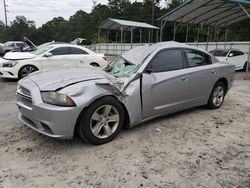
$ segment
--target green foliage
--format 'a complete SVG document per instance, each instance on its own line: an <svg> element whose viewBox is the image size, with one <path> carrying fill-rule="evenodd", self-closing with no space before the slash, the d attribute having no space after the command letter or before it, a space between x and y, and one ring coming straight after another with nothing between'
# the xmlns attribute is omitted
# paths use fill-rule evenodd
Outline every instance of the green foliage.
<svg viewBox="0 0 250 188"><path fill-rule="evenodd" d="M41 27L37 29L34 21L28 20L23 16L17 16L7 29L2 21L0 19L0 42L4 42L10 40L22 40L24 36L28 37L36 44L41 44L50 41L60 41L69 42L79 37L87 39L84 44L97 43L97 26L99 25L108 18L113 18L152 23L152 13L153 1L154 3L154 25L160 27L160 23L156 20L158 18L167 12L179 6L185 0L165 0L166 4L166 7L161 7L158 0L143 0L142 2L136 1L132 2L129 0L108 0L108 4L106 5L97 4L89 14L81 10L78 11L67 20L61 17L54 18L41 26ZM229 40L250 40L250 24L249 20L230 26ZM168 22L163 31L163 40L173 40L173 23ZM176 41L185 42L186 25L184 24L179 24L176 34ZM195 42L197 39L197 26L193 25L189 31L189 42ZM120 41L120 32L110 31L109 42L115 42L117 37ZM199 41L206 41L206 27L203 27L200 31ZM148 42L149 36L148 30L143 30L143 35L142 42ZM107 38L106 32L102 32L100 38L100 42L106 42ZM134 33L134 38L135 42L139 42L139 32L137 29ZM210 41L215 40L215 32L212 27L210 34ZM220 41L223 41L225 30L221 29ZM125 41L130 42L130 33L128 32L125 36Z"/></svg>

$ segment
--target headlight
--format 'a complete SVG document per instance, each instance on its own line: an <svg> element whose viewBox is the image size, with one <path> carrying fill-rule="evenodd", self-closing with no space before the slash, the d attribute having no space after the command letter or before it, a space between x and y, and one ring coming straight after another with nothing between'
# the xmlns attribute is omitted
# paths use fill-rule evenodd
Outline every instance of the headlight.
<svg viewBox="0 0 250 188"><path fill-rule="evenodd" d="M18 61L7 61L9 62L4 62L3 65L3 67L12 67L16 65L17 63L18 65Z"/></svg>
<svg viewBox="0 0 250 188"><path fill-rule="evenodd" d="M60 93L54 92L41 92L41 95L44 102L50 104L61 106L65 106L70 107L76 106L73 100L68 96Z"/></svg>

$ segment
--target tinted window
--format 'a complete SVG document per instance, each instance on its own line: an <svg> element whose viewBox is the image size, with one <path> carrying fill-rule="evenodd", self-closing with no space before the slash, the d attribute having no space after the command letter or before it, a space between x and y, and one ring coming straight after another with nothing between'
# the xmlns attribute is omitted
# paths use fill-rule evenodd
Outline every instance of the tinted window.
<svg viewBox="0 0 250 188"><path fill-rule="evenodd" d="M187 58L189 65L189 67L193 67L205 65L211 64L210 56L202 52L194 50L187 49L186 51L185 49Z"/></svg>
<svg viewBox="0 0 250 188"><path fill-rule="evenodd" d="M57 48L49 52L52 53L54 55L64 55L69 54L68 47L61 47Z"/></svg>
<svg viewBox="0 0 250 188"><path fill-rule="evenodd" d="M87 52L81 49L77 48L70 47L69 50L71 55L72 54L89 54Z"/></svg>
<svg viewBox="0 0 250 188"><path fill-rule="evenodd" d="M231 51L230 54L232 53L234 55L229 57L232 57L237 56L244 55L244 53L240 51Z"/></svg>
<svg viewBox="0 0 250 188"><path fill-rule="evenodd" d="M158 72L169 71L173 70L182 69L183 67L183 59L181 50L178 50L175 49L171 50L166 50L162 51L157 54L156 55L153 59L151 66L153 72Z"/></svg>
<svg viewBox="0 0 250 188"><path fill-rule="evenodd" d="M227 50L214 50L209 52L211 53L211 54L215 56L224 57L226 57L229 51Z"/></svg>

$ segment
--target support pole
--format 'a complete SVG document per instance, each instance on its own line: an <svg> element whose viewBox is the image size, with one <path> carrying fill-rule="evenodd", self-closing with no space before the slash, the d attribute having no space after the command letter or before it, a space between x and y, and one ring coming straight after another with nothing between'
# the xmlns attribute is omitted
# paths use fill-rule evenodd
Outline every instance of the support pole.
<svg viewBox="0 0 250 188"><path fill-rule="evenodd" d="M165 26L167 22L168 17L167 19L166 17L166 21L165 19L163 24L163 20L161 20L161 24L160 33L160 43L162 40L162 33Z"/></svg>
<svg viewBox="0 0 250 188"><path fill-rule="evenodd" d="M225 36L224 47L224 51L226 48L227 41L228 33L228 28L226 28Z"/></svg>
<svg viewBox="0 0 250 188"><path fill-rule="evenodd" d="M156 42L159 42L159 30L157 30L156 35Z"/></svg>
<svg viewBox="0 0 250 188"><path fill-rule="evenodd" d="M246 69L246 79L249 79L247 77L249 70L250 56L250 44L249 44L248 57Z"/></svg>
<svg viewBox="0 0 250 188"><path fill-rule="evenodd" d="M187 24L186 29L186 40L185 40L187 44L188 40L189 28L189 24Z"/></svg>
<svg viewBox="0 0 250 188"><path fill-rule="evenodd" d="M121 28L121 45L123 42L123 28Z"/></svg>
<svg viewBox="0 0 250 188"><path fill-rule="evenodd" d="M131 44L131 50L133 46L133 28L131 26L131 42L130 40Z"/></svg>
<svg viewBox="0 0 250 188"><path fill-rule="evenodd" d="M142 43L142 28L140 28L140 43Z"/></svg>
<svg viewBox="0 0 250 188"><path fill-rule="evenodd" d="M148 43L150 43L151 33L150 32L150 28L149 31Z"/></svg>
<svg viewBox="0 0 250 188"><path fill-rule="evenodd" d="M197 38L197 46L198 48L199 38L200 32L200 28L198 24Z"/></svg>
<svg viewBox="0 0 250 188"><path fill-rule="evenodd" d="M3 0L4 10L5 15L5 19L6 29L7 29L8 22L7 21L7 11L6 7L7 7L5 0Z"/></svg>
<svg viewBox="0 0 250 188"><path fill-rule="evenodd" d="M206 47L206 51L208 51L208 46L210 34L210 26L208 26L207 35L207 40Z"/></svg>
<svg viewBox="0 0 250 188"><path fill-rule="evenodd" d="M109 43L109 30L107 30L107 34L106 43Z"/></svg>
<svg viewBox="0 0 250 188"><path fill-rule="evenodd" d="M216 33L217 33L216 36L217 37L216 42L216 50L218 46L219 37L220 31L220 27L218 27Z"/></svg>
<svg viewBox="0 0 250 188"><path fill-rule="evenodd" d="M173 41L175 41L176 35L176 22L174 22L174 30L173 37Z"/></svg>
<svg viewBox="0 0 250 188"><path fill-rule="evenodd" d="M116 45L116 50L115 54L117 55L117 44L118 32L116 30L116 37L115 41Z"/></svg>
<svg viewBox="0 0 250 188"><path fill-rule="evenodd" d="M97 43L100 43L100 34L101 30L102 29L98 28L98 36Z"/></svg>

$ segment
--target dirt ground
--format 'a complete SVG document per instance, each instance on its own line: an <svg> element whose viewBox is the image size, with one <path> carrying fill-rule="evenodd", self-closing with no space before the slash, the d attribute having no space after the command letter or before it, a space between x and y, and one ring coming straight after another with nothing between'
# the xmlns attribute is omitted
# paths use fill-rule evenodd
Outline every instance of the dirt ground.
<svg viewBox="0 0 250 188"><path fill-rule="evenodd" d="M209 110L202 107L178 113L147 123L132 129L123 130L117 138L108 144L97 146L90 145L77 139L66 141L52 139L37 133L19 123L17 119L18 110L15 105L15 96L16 82L0 80L0 187L99 187L103 188L114 187L156 187L160 188L191 187L218 187L229 188L234 187L245 188L250 187L250 81L236 80L231 90L227 95L223 106L217 110ZM241 78L242 74L238 74L236 78Z"/></svg>

